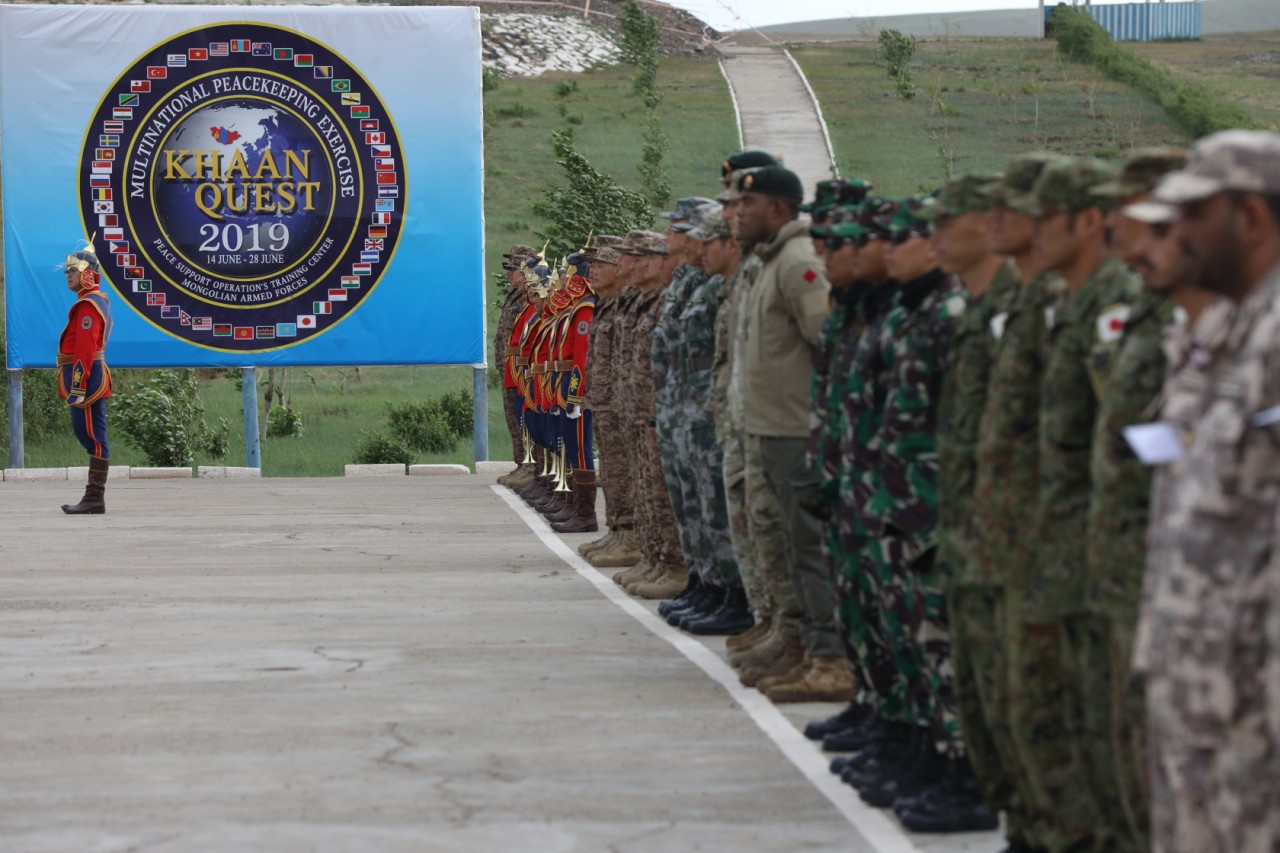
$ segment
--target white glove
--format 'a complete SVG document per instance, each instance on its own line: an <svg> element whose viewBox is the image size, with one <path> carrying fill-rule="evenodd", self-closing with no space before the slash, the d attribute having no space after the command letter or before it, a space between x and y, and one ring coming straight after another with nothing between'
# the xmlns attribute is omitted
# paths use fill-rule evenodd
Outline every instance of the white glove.
<svg viewBox="0 0 1280 853"><path fill-rule="evenodd" d="M70 396L65 400L70 406L82 407L85 399L83 396Z"/></svg>
<svg viewBox="0 0 1280 853"><path fill-rule="evenodd" d="M574 420L579 419L582 415L582 410L581 406L577 404L574 404L570 406L567 414L569 418Z"/></svg>

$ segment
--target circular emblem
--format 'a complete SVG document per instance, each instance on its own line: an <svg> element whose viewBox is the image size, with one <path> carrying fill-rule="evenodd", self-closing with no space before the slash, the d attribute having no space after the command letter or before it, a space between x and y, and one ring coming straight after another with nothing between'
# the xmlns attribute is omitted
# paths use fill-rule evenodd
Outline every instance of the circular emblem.
<svg viewBox="0 0 1280 853"><path fill-rule="evenodd" d="M82 216L108 279L135 311L166 333L196 345L231 352L264 351L292 345L328 330L359 306L383 275L400 236L407 182L398 137L386 107L358 71L328 47L297 32L265 24L241 22L202 27L152 47L113 83L94 115L81 154Z"/></svg>

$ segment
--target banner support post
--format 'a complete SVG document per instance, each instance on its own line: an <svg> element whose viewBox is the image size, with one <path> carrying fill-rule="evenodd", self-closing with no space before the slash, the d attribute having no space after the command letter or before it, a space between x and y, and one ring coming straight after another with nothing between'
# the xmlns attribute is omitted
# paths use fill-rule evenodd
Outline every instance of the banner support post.
<svg viewBox="0 0 1280 853"><path fill-rule="evenodd" d="M21 369L8 369L8 442L9 452L8 467L12 469L24 468L23 378Z"/></svg>
<svg viewBox="0 0 1280 853"><path fill-rule="evenodd" d="M473 366L473 462L477 463L489 460L488 433L488 407L487 366ZM473 464L473 471L478 470Z"/></svg>
<svg viewBox="0 0 1280 853"><path fill-rule="evenodd" d="M247 467L261 469L258 406L256 391L256 367L241 368L242 400Z"/></svg>

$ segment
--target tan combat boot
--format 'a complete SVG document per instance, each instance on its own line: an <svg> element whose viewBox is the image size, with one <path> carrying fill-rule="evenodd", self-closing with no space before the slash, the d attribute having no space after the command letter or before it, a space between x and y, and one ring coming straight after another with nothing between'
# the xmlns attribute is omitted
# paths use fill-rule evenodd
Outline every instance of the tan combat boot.
<svg viewBox="0 0 1280 853"><path fill-rule="evenodd" d="M746 686L757 686L762 679L784 676L803 663L805 656L805 651L796 631L785 626L781 632L781 638L771 659L758 659L740 669L740 682Z"/></svg>
<svg viewBox="0 0 1280 853"><path fill-rule="evenodd" d="M613 575L614 582L625 589L627 584L639 581L646 575L653 570L653 567L647 558L642 557L637 563ZM592 565L596 565L595 559L589 561Z"/></svg>
<svg viewBox="0 0 1280 853"><path fill-rule="evenodd" d="M726 638L726 649L731 652L748 649L764 638L769 632L772 626L772 616L766 616L759 619L754 626L741 634Z"/></svg>
<svg viewBox="0 0 1280 853"><path fill-rule="evenodd" d="M802 678L810 665L810 656L806 649L799 662L783 673L762 676L755 686L760 692L765 693L776 685L786 684Z"/></svg>
<svg viewBox="0 0 1280 853"><path fill-rule="evenodd" d="M602 537L596 540L580 544L577 549L579 555L585 558L596 552L603 550L616 539L618 534L616 529L610 528L608 532Z"/></svg>
<svg viewBox="0 0 1280 853"><path fill-rule="evenodd" d="M509 476L509 480L506 485L510 488L517 491L530 485L533 481L537 473L537 468L535 463L521 464L515 472Z"/></svg>
<svg viewBox="0 0 1280 853"><path fill-rule="evenodd" d="M635 566L642 561L643 556L639 548L638 536L633 528L620 528L617 536L613 542L604 548L595 552L588 557L588 562L599 568L623 568Z"/></svg>
<svg viewBox="0 0 1280 853"><path fill-rule="evenodd" d="M728 652L728 660L731 665L740 670L763 663L772 662L781 652L783 640L783 624L781 620L775 617L770 624L768 632L761 637L749 647Z"/></svg>
<svg viewBox="0 0 1280 853"><path fill-rule="evenodd" d="M636 575L623 584L623 588L630 594L635 594L635 589L638 585L652 583L656 581L665 574L665 569L664 564L648 560L649 565L646 571Z"/></svg>
<svg viewBox="0 0 1280 853"><path fill-rule="evenodd" d="M854 683L847 661L842 656L811 656L801 677L760 688L773 703L822 702L848 702L852 698Z"/></svg>
<svg viewBox="0 0 1280 853"><path fill-rule="evenodd" d="M666 563L661 565L661 571L654 580L634 585L629 591L632 595L651 600L663 600L675 597L689 585L689 573L687 567L682 563Z"/></svg>

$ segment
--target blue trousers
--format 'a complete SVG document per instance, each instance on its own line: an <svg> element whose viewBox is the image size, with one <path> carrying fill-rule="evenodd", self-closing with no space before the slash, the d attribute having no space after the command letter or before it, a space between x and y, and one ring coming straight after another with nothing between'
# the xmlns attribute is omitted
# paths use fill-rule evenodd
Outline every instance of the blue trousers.
<svg viewBox="0 0 1280 853"><path fill-rule="evenodd" d="M105 459L109 459L107 427L106 399L99 399L86 408L68 406L73 430L76 437L89 454Z"/></svg>

